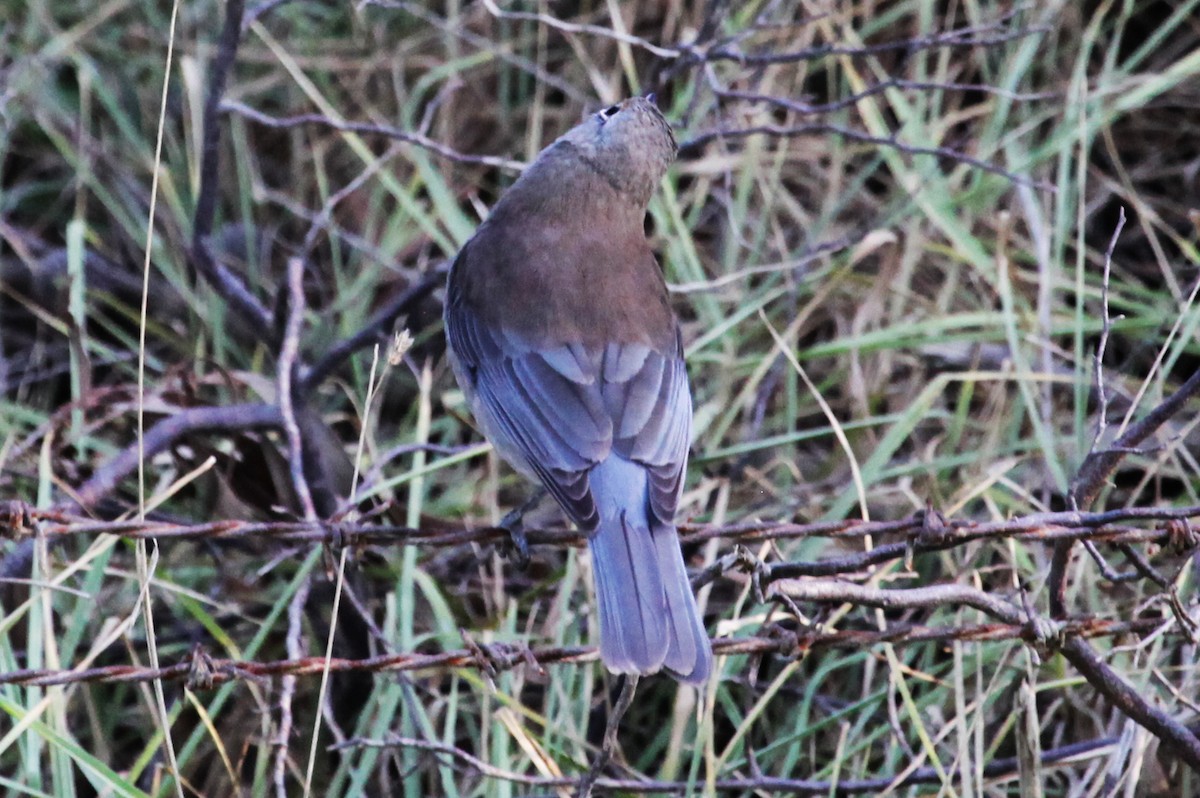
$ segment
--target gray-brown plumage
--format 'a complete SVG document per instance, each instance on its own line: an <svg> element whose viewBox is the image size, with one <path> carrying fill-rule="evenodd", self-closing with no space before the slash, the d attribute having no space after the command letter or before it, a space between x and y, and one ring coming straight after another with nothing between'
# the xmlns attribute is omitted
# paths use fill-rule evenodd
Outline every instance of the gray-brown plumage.
<svg viewBox="0 0 1200 798"><path fill-rule="evenodd" d="M505 194L456 259L449 276L445 322L455 372L482 429L500 454L520 471L539 480L589 538L599 605L602 660L613 672L647 674L665 668L683 682L703 683L711 672L711 649L689 585L673 521L687 461L692 409L678 328L660 270L642 230L648 201L677 152L670 128L650 99L634 98L595 114L550 145Z"/></svg>

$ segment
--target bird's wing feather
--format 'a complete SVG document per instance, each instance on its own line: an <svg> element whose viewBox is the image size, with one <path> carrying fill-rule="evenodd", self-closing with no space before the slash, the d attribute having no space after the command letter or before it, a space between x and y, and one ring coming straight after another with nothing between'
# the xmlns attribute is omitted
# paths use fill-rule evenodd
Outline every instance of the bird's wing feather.
<svg viewBox="0 0 1200 798"><path fill-rule="evenodd" d="M452 270L445 310L447 336L475 396L485 429L489 426L501 455L534 473L579 526L590 531L598 517L586 474L612 451L646 468L649 476L648 512L652 525L672 524L687 460L692 411L691 399L678 333L668 352L641 343L610 343L598 351L580 344L537 345L515 332L484 320L484 314L466 308L455 276Z"/></svg>
<svg viewBox="0 0 1200 798"><path fill-rule="evenodd" d="M600 399L595 371L581 366L568 346L544 350L530 348L511 336L480 321L478 314L463 312L460 304L450 301L445 309L449 340L476 397L476 410L502 456L533 472L578 525L591 530L599 517L587 483L587 472L606 456L611 447L612 425Z"/></svg>
<svg viewBox="0 0 1200 798"><path fill-rule="evenodd" d="M680 494L690 439L692 403L681 349L678 342L674 352L666 353L635 344L610 344L606 351L602 384L605 405L613 421L614 433L613 449L618 454L645 467L649 475L648 508L651 522L661 525L672 525Z"/></svg>

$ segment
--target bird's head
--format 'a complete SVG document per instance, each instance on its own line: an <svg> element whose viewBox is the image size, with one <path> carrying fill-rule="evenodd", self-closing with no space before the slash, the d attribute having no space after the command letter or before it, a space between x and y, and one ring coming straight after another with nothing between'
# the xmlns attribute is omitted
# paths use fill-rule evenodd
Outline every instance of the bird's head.
<svg viewBox="0 0 1200 798"><path fill-rule="evenodd" d="M559 139L556 145L568 144L587 168L595 172L618 191L644 207L668 168L675 158L678 148L670 126L659 110L652 96L630 98L594 113Z"/></svg>

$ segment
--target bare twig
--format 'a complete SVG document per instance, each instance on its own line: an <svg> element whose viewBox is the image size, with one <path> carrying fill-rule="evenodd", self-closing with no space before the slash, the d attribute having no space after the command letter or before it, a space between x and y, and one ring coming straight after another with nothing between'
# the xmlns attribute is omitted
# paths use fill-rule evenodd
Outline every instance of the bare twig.
<svg viewBox="0 0 1200 798"><path fill-rule="evenodd" d="M279 408L288 445L288 464L293 488L306 521L315 521L317 516L304 467L304 443L295 412L293 381L299 350L299 341L305 303L303 289L303 261L297 257L288 260L287 277L287 302L285 328L280 348L277 373Z"/></svg>
<svg viewBox="0 0 1200 798"><path fill-rule="evenodd" d="M221 111L228 113L233 113L267 127L283 129L308 125L318 125L345 132L380 135L425 149L449 160L464 163L484 165L518 172L527 167L525 163L507 158L463 153L420 134L408 132L392 126L368 123L340 121L322 114L313 113L296 115L288 117L273 117L237 101L225 100L221 105Z"/></svg>
<svg viewBox="0 0 1200 798"><path fill-rule="evenodd" d="M1164 590L1169 589L1172 581L1162 574L1146 559L1142 553L1129 544L1125 543L1117 543L1116 548L1122 552L1134 567L1134 571L1139 577L1150 580Z"/></svg>
<svg viewBox="0 0 1200 798"><path fill-rule="evenodd" d="M1054 185L1040 181L1035 181L957 150L945 147L928 147L906 144L892 137L879 137L863 131L829 123L809 123L800 125L786 126L765 124L746 127L720 127L700 133L680 144L680 158L693 158L698 156L702 147L712 141L743 138L756 135L763 135L776 138L791 138L814 135L836 135L853 141L889 147L907 155L927 155L941 157L965 164L989 173L999 175L1016 184L1024 185L1051 193L1055 191Z"/></svg>
<svg viewBox="0 0 1200 798"><path fill-rule="evenodd" d="M658 46L642 38L598 25L569 23L546 14L537 13L506 11L499 8L493 0L483 0L483 5L491 15L497 18L521 21L532 21L568 35L590 35L632 45L665 59L674 59L683 55L683 50Z"/></svg>
<svg viewBox="0 0 1200 798"><path fill-rule="evenodd" d="M1102 283L1102 326L1100 339L1093 359L1098 405L1098 420L1096 433L1088 453L1089 458L1096 451L1108 426L1108 399L1104 384L1103 363L1112 323L1109 306L1110 277L1113 253L1122 230L1126 223L1125 208L1120 206L1118 221L1105 253Z"/></svg>
<svg viewBox="0 0 1200 798"><path fill-rule="evenodd" d="M202 433L211 434L239 434L256 429L277 428L283 421L278 407L264 404L243 404L223 407L201 407L185 409L159 421L144 436L145 457L152 458L188 435ZM113 492L121 482L136 471L138 459L137 446L131 446L106 462L75 492L75 496L84 508L92 507Z"/></svg>
<svg viewBox="0 0 1200 798"><path fill-rule="evenodd" d="M768 600L778 593L786 594L792 601L845 602L886 609L905 608L953 607L966 606L972 607L1008 624L1021 624L1027 617L1020 607L993 594L966 585L954 584L943 584L912 588L883 589L836 580L812 579L789 579L777 581L770 585L766 593Z"/></svg>
<svg viewBox="0 0 1200 798"><path fill-rule="evenodd" d="M1072 486L1071 493L1076 506L1083 508L1089 507L1097 498L1105 483L1129 452L1137 449L1140 444L1183 408L1194 397L1200 394L1200 369L1197 369L1177 390L1149 412L1139 421L1131 426L1109 447L1091 454L1085 459Z"/></svg>
<svg viewBox="0 0 1200 798"><path fill-rule="evenodd" d="M1085 550L1097 565L1105 579L1115 584L1133 581L1141 577L1136 571L1122 573L1111 567L1092 541L1084 539L1082 543Z"/></svg>
<svg viewBox="0 0 1200 798"><path fill-rule="evenodd" d="M396 321L400 316L413 310L416 305L444 283L447 265L443 265L425 275L419 282L413 285L374 314L368 322L355 334L331 347L303 377L302 390L310 391L320 384L356 351L387 339Z"/></svg>
<svg viewBox="0 0 1200 798"><path fill-rule="evenodd" d="M403 11L421 20L443 32L483 51L491 53L494 57L529 74L539 81L556 89L579 104L586 104L590 99L575 86L528 59L508 51L489 38L474 32L459 19L447 19L432 12L425 4L400 0L359 0L358 7L377 7Z"/></svg>
<svg viewBox="0 0 1200 798"><path fill-rule="evenodd" d="M577 794L580 798L589 798L600 775L607 766L619 743L618 736L620 723L633 701L639 681L638 674L627 674L622 677L622 687L617 701L614 705L607 720L601 750L585 775L580 779Z"/></svg>
<svg viewBox="0 0 1200 798"><path fill-rule="evenodd" d="M1089 683L1106 697L1124 714L1146 729L1166 746L1176 753L1194 770L1200 771L1200 739L1186 727L1154 705L1107 664L1087 642L1077 638L1063 640L1061 651L1063 655Z"/></svg>
<svg viewBox="0 0 1200 798"><path fill-rule="evenodd" d="M710 85L718 97L746 102L771 104L804 115L813 115L827 113L854 106L864 99L896 89L924 91L965 91L992 94L1016 101L1030 101L1052 99L1062 96L1056 92L1021 93L982 84L962 84L950 82L943 83L934 81L915 81L893 78L871 86L840 99L815 105L784 97L729 89L716 84L713 75L710 79Z"/></svg>
<svg viewBox="0 0 1200 798"><path fill-rule="evenodd" d="M290 740L293 723L292 703L297 683L296 674L286 674L282 676L279 703L279 718L273 774L274 785L278 798L287 798L286 777L288 766ZM305 579L299 586L288 607L288 631L286 642L288 655L295 661L303 657L303 646L301 642L303 611L308 598L311 586L311 579Z"/></svg>
<svg viewBox="0 0 1200 798"><path fill-rule="evenodd" d="M1135 449L1146 439L1183 408L1190 399L1200 393L1200 369L1197 369L1178 389L1117 438L1110 447L1097 451L1095 443L1080 467L1070 489L1070 500L1074 508L1086 509L1095 502L1107 481L1130 451ZM1056 616L1066 615L1065 588L1066 572L1070 561L1071 547L1067 542L1056 547L1052 560L1049 581L1051 612ZM1115 235L1106 254L1106 273L1116 241ZM1123 210L1117 232L1124 222ZM1100 380L1099 363L1096 371ZM1097 431L1097 442L1102 431Z"/></svg>
<svg viewBox="0 0 1200 798"><path fill-rule="evenodd" d="M355 177L326 199L320 211L311 215L310 227L304 238L302 250L305 259L310 258L320 234L329 230L334 210L343 201L352 196L402 150L400 144L392 144L386 152L374 159Z"/></svg>
<svg viewBox="0 0 1200 798"><path fill-rule="evenodd" d="M204 108L199 188L194 216L190 257L195 268L253 329L263 342L270 341L270 313L240 279L214 258L208 243L216 215L219 185L220 123L220 103L238 50L245 0L229 0L226 6L226 15L216 55L212 63Z"/></svg>
<svg viewBox="0 0 1200 798"><path fill-rule="evenodd" d="M985 25L957 29L925 36L861 46L824 45L786 52L745 53L735 46L720 46L712 48L702 55L700 60L706 62L731 61L750 66L760 66L820 59L831 56L865 57L900 51L912 53L930 49L953 47L991 47L1048 31L1047 26L1030 26L992 35L984 35L999 29L1014 16L1015 11Z"/></svg>
<svg viewBox="0 0 1200 798"><path fill-rule="evenodd" d="M1111 448L1097 451L1096 447L1106 423L1107 406L1103 391L1102 362L1110 322L1107 303L1108 281L1113 251L1125 220L1123 209L1106 253L1104 280L1104 327L1096 356L1097 383L1101 399L1101 419L1096 439L1071 485L1069 497L1074 510L1089 508L1098 497L1105 483L1131 449L1136 447L1183 407L1200 389L1200 370L1196 371L1181 387L1118 437ZM1193 768L1200 770L1200 738L1152 704L1110 667L1088 643L1077 638L1063 642L1062 653L1089 683L1109 699L1120 711L1156 736ZM1068 610L1066 600L1066 577L1074 541L1064 540L1055 545L1048 582L1050 616L1055 619L1066 617ZM1134 565L1141 571L1149 570L1159 582L1160 576L1139 559L1133 558Z"/></svg>

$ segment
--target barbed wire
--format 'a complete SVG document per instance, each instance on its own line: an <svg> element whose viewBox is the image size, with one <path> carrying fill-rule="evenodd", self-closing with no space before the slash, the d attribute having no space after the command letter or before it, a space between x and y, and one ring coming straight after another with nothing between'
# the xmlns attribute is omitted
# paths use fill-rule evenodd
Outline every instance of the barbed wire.
<svg viewBox="0 0 1200 798"><path fill-rule="evenodd" d="M1001 521L946 520L927 510L905 519L889 521L851 520L809 523L749 521L725 525L682 523L677 526L684 544L718 539L742 544L766 541L809 538L853 538L899 536L933 542L941 549L984 539L1016 538L1044 542L1083 540L1118 544L1170 542L1184 549L1196 545L1196 535L1190 522L1200 518L1200 506L1125 508L1101 512L1068 511L1032 514ZM64 510L38 509L16 501L0 504L0 535L15 538L37 533L50 540L72 536L116 535L123 538L168 541L232 540L241 538L270 539L289 544L308 543L341 546L377 546L400 545L449 546L508 541L511 532L503 527L462 528L451 522L431 521L425 528L338 521L267 521L228 520L193 524L150 520L99 521ZM524 531L530 545L583 547L587 537L571 529L529 529ZM1147 527L1131 525L1138 522L1159 522Z"/></svg>
<svg viewBox="0 0 1200 798"><path fill-rule="evenodd" d="M0 673L0 685L51 686L86 683L142 683L160 679L164 681L185 681L189 689L202 690L233 681L257 681L284 676L318 676L325 671L340 673L378 673L473 669L492 675L524 665L540 672L545 666L592 663L598 659L597 649L589 646L553 646L533 647L520 643L484 643L468 640L468 647L436 653L406 652L357 659L315 656L267 661L213 658L203 646L194 646L185 660L159 668L131 665L116 665L79 669L23 669ZM862 648L884 643L899 646L921 643L963 643L1013 640L1036 641L1039 635L1033 624L988 623L951 626L896 625L884 630L795 630L769 623L764 634L742 637L718 637L710 641L717 656L733 655L800 657L813 650L828 648ZM1065 623L1058 631L1062 637L1095 638L1145 634L1158 631L1171 635L1174 620L1161 617L1122 621L1083 616Z"/></svg>
<svg viewBox="0 0 1200 798"><path fill-rule="evenodd" d="M922 766L907 773L864 779L846 779L831 781L777 777L759 773L747 777L716 779L705 786L717 792L736 792L746 794L761 792L795 795L837 795L878 794L914 785L927 784L944 785L961 777L959 773L932 766ZM356 737L330 746L330 751L360 748L411 748L455 765L462 771L474 772L481 776L527 786L561 790L576 785L579 779L562 776L543 776L520 773L493 765L461 748L443 743L394 735L378 739ZM601 777L593 785L597 791L639 794L691 794L698 786L687 781ZM1112 735L1040 751L1037 758L1043 767L1068 764L1107 755L1120 739ZM1015 757L995 759L984 764L978 775L989 780L1019 773L1020 764Z"/></svg>

